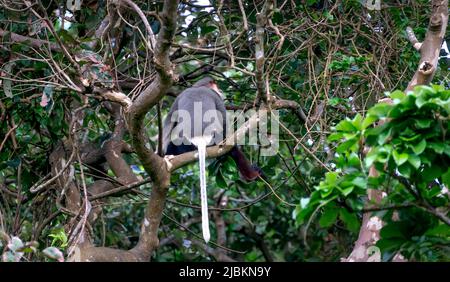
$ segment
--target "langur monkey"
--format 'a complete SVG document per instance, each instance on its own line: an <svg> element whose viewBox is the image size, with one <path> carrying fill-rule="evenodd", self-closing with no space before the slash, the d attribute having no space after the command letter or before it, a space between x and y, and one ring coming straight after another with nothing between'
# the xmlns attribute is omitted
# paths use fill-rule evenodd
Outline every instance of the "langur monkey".
<svg viewBox="0 0 450 282"><path fill-rule="evenodd" d="M163 129L163 155L178 155L186 152L198 150L200 178L200 186L202 225L203 238L207 244L210 239L210 236L207 201L205 163L206 155L206 147L209 145L217 144L225 138L226 124L226 111L224 103L224 96L217 86L216 82L210 77L205 77L198 81L191 87L185 90L177 97L170 110L164 122ZM258 167L253 167L236 145L229 153L236 163L241 176L247 181L252 181L256 179L262 174Z"/></svg>

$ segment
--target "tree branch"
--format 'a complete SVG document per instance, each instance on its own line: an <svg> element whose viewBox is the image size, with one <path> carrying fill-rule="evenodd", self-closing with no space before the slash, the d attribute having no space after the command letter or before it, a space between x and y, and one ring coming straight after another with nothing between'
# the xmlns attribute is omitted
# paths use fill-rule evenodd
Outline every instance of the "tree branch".
<svg viewBox="0 0 450 282"><path fill-rule="evenodd" d="M425 40L420 47L421 57L418 69L409 84L406 90L411 90L416 86L430 83L436 70L439 52L448 22L448 0L433 0L431 4L432 10L429 26L426 35ZM368 248L374 245L380 237L380 228L370 229L370 222L375 219L380 220L376 216L372 217L370 212L364 214L359 235L352 252L347 259L343 259L343 261L369 261ZM382 198L382 191L369 189L368 194L370 200L376 203L380 203ZM369 176L377 176L378 173L374 167L370 167ZM387 102L393 102L389 99L383 99ZM409 34L410 40L413 40Z"/></svg>

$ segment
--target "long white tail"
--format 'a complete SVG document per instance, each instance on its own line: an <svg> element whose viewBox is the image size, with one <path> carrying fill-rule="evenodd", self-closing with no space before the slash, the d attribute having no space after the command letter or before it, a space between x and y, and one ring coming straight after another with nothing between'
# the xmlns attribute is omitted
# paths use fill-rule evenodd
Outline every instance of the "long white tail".
<svg viewBox="0 0 450 282"><path fill-rule="evenodd" d="M200 185L201 206L202 222L202 227L203 237L206 243L208 243L210 239L209 219L208 214L207 194L206 187L206 168L205 164L206 154L206 150L207 138L198 137L192 139L191 142L196 145L198 150L199 156Z"/></svg>

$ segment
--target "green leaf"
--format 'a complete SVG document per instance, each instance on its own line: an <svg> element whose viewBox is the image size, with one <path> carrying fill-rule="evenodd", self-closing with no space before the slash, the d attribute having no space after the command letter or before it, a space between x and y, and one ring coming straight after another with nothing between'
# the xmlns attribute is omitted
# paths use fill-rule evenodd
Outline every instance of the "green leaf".
<svg viewBox="0 0 450 282"><path fill-rule="evenodd" d="M352 181L352 185L353 184L358 187L365 189L367 188L367 179L362 177L357 177Z"/></svg>
<svg viewBox="0 0 450 282"><path fill-rule="evenodd" d="M357 114L352 121L352 125L358 130L361 130L362 126L362 116L359 114Z"/></svg>
<svg viewBox="0 0 450 282"><path fill-rule="evenodd" d="M415 155L409 155L408 160L408 161L416 170L419 169L420 165L421 165L421 161L419 156Z"/></svg>
<svg viewBox="0 0 450 282"><path fill-rule="evenodd" d="M450 144L445 144L445 148L444 151L447 156L450 157Z"/></svg>
<svg viewBox="0 0 450 282"><path fill-rule="evenodd" d="M221 171L219 171L216 175L216 183L219 188L227 188L228 186L228 185Z"/></svg>
<svg viewBox="0 0 450 282"><path fill-rule="evenodd" d="M407 95L403 92L399 90L397 90L389 94L389 96L390 98L395 100L396 99L400 101L401 102L406 96Z"/></svg>
<svg viewBox="0 0 450 282"><path fill-rule="evenodd" d="M349 155L348 160L348 164L349 166L358 167L359 169L361 162L357 153L353 152Z"/></svg>
<svg viewBox="0 0 450 282"><path fill-rule="evenodd" d="M355 213L351 213L345 209L340 209L340 218L346 225L348 229L352 232L356 233L359 231L360 225L358 218Z"/></svg>
<svg viewBox="0 0 450 282"><path fill-rule="evenodd" d="M435 164L434 164L430 167L425 167L422 173L422 176L425 182L426 181L432 181L442 175L442 169L439 165Z"/></svg>
<svg viewBox="0 0 450 282"><path fill-rule="evenodd" d="M319 190L321 198L325 199L326 198L332 194L334 190L335 185L328 185L324 184L326 185L321 185L319 186L320 190Z"/></svg>
<svg viewBox="0 0 450 282"><path fill-rule="evenodd" d="M363 199L358 197L356 198L347 197L346 201L352 210L358 211L363 209L364 207L364 203Z"/></svg>
<svg viewBox="0 0 450 282"><path fill-rule="evenodd" d="M377 104L368 110L369 115L372 115L377 117L380 118L386 117L388 114L388 113L392 107L390 104L386 103L379 103Z"/></svg>
<svg viewBox="0 0 450 282"><path fill-rule="evenodd" d="M328 138L327 138L329 142L335 141L339 140L343 138L343 133L341 132L335 132L331 134L330 134Z"/></svg>
<svg viewBox="0 0 450 282"><path fill-rule="evenodd" d="M326 172L325 179L328 184L334 185L337 185L337 181L339 176L339 173L337 172L328 172L327 174Z"/></svg>
<svg viewBox="0 0 450 282"><path fill-rule="evenodd" d="M326 228L331 226L332 225L333 225L337 218L339 211L340 210L335 207L330 207L325 207L324 211L322 215L319 220L319 224L322 228Z"/></svg>
<svg viewBox="0 0 450 282"><path fill-rule="evenodd" d="M439 142L435 142L431 143L432 142L428 143L428 147L432 149L438 154L442 154L444 151L444 147L445 147L444 143Z"/></svg>
<svg viewBox="0 0 450 282"><path fill-rule="evenodd" d="M363 120L362 124L361 129L364 129L363 130L367 128L367 127L371 125L378 120L378 117L374 115L369 115Z"/></svg>
<svg viewBox="0 0 450 282"><path fill-rule="evenodd" d="M227 155L226 161L222 163L222 167L224 172L231 173L236 173L236 167L237 167L236 163L232 157L228 156Z"/></svg>
<svg viewBox="0 0 450 282"><path fill-rule="evenodd" d="M365 164L365 165L367 168L371 166L377 160L379 151L377 148L372 148L366 156L364 160Z"/></svg>
<svg viewBox="0 0 450 282"><path fill-rule="evenodd" d="M415 102L416 106L420 109L422 106L428 102L425 98L426 97L420 96L418 96Z"/></svg>
<svg viewBox="0 0 450 282"><path fill-rule="evenodd" d="M403 141L410 142L420 139L422 137L421 134L415 134L411 135L409 134L410 129L406 129L405 132L401 133L401 136L400 134L399 139Z"/></svg>
<svg viewBox="0 0 450 282"><path fill-rule="evenodd" d="M357 130L351 121L347 119L340 122L336 125L336 129L337 131L352 132L356 132Z"/></svg>
<svg viewBox="0 0 450 282"><path fill-rule="evenodd" d="M431 119L419 119L415 121L415 124L417 128L422 129L429 128L433 122L433 120Z"/></svg>
<svg viewBox="0 0 450 282"><path fill-rule="evenodd" d="M58 34L64 43L66 43L70 45L77 44L77 43L75 39L67 30L62 29L58 31Z"/></svg>
<svg viewBox="0 0 450 282"><path fill-rule="evenodd" d="M348 187L341 189L343 188L339 188L339 189L344 196L346 197L353 192L354 188L354 186L350 186Z"/></svg>
<svg viewBox="0 0 450 282"><path fill-rule="evenodd" d="M394 250L395 251L399 250L401 247L405 242L405 240L403 239L397 238L387 239L381 238L378 242L377 240L376 246L379 247L382 252L383 253Z"/></svg>
<svg viewBox="0 0 450 282"><path fill-rule="evenodd" d="M347 151L356 144L358 143L359 139L357 138L352 138L344 142L339 144L336 149L336 152L339 153L343 153Z"/></svg>
<svg viewBox="0 0 450 282"><path fill-rule="evenodd" d="M309 217L312 213L313 212L313 208L312 207L308 207L304 209L301 209L300 206L297 206L296 209L297 210L296 215L296 224L298 224L299 225L304 223L305 219Z"/></svg>
<svg viewBox="0 0 450 282"><path fill-rule="evenodd" d="M217 28L216 26L204 26L202 27L201 28L201 34L204 35L205 35L214 31L218 29Z"/></svg>
<svg viewBox="0 0 450 282"><path fill-rule="evenodd" d="M408 164L404 164L400 166L399 165L398 170L402 176L409 178L411 174L411 166Z"/></svg>
<svg viewBox="0 0 450 282"><path fill-rule="evenodd" d="M394 160L398 166L400 166L405 163L408 159L409 155L406 153L398 153L398 151L396 150L393 151L393 156Z"/></svg>
<svg viewBox="0 0 450 282"><path fill-rule="evenodd" d="M399 104L399 106L397 105L392 108L391 109L389 112L387 117L390 118L395 119L399 118L405 114L405 111L402 104Z"/></svg>
<svg viewBox="0 0 450 282"><path fill-rule="evenodd" d="M425 150L427 143L425 139L423 139L417 144L412 146L412 148L413 152L417 155L419 155Z"/></svg>
<svg viewBox="0 0 450 282"><path fill-rule="evenodd" d="M436 236L445 238L449 238L450 236L450 226L449 226L445 224L441 224L433 228L426 231L425 235L432 236Z"/></svg>
<svg viewBox="0 0 450 282"><path fill-rule="evenodd" d="M404 234L402 233L400 228L395 224L388 224L382 228L380 232L380 236L383 238L405 238Z"/></svg>
<svg viewBox="0 0 450 282"><path fill-rule="evenodd" d="M446 173L445 172L442 176L443 183L446 187L450 187L450 168L449 168Z"/></svg>
<svg viewBox="0 0 450 282"><path fill-rule="evenodd" d="M389 130L384 130L379 133L377 140L379 145L381 145L385 144L389 137L390 138L392 134L392 128L389 128Z"/></svg>

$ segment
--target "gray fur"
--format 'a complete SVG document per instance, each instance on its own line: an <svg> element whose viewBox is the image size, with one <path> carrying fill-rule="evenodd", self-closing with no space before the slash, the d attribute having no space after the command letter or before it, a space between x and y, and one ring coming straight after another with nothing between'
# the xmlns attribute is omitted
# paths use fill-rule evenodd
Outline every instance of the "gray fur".
<svg viewBox="0 0 450 282"><path fill-rule="evenodd" d="M163 128L163 153L164 155L170 142L171 134L172 131L176 125L176 120L178 120L177 111L180 110L186 110L189 114L191 118L191 122L194 123L194 105L197 101L201 103L202 111L200 118L209 110L215 110L223 116L215 115L215 118L218 119L222 127L216 129L220 131L220 135L224 134L226 115L225 105L221 95L210 88L205 86L199 87L195 85L200 82L208 84L212 79L204 78L198 82L192 87L185 90L177 97L170 110L165 120ZM211 122L202 122L201 135L205 129L213 123ZM190 136L194 137L199 135L198 132L194 132L194 125L191 123L191 128ZM217 136L214 136L216 142L221 140L217 140ZM174 114L175 121L171 120ZM195 114L199 115L199 112Z"/></svg>
<svg viewBox="0 0 450 282"><path fill-rule="evenodd" d="M196 82L192 87L208 86L211 83L215 83L215 80L213 78L206 76L208 77L205 77Z"/></svg>

